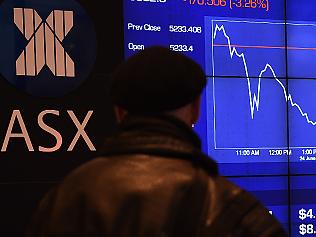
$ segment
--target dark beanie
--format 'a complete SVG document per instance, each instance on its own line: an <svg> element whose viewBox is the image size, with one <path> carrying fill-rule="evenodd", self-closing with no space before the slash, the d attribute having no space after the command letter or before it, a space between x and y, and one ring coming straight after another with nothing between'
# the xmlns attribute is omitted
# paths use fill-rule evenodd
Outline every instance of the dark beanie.
<svg viewBox="0 0 316 237"><path fill-rule="evenodd" d="M111 95L113 103L123 108L132 113L145 114L157 113L177 109L188 104L200 95L206 84L206 77L201 67L195 62L182 54L175 52L163 47L156 47L147 48L131 57L117 68L113 75L111 83Z"/></svg>

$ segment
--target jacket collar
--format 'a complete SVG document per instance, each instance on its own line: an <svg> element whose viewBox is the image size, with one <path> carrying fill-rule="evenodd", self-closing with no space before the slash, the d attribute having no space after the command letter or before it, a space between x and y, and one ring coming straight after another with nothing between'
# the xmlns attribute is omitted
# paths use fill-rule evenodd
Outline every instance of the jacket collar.
<svg viewBox="0 0 316 237"><path fill-rule="evenodd" d="M190 160L193 164L201 166L206 169L209 174L215 175L218 173L217 169L217 165L212 159L201 152L201 144L200 140L190 127L180 120L172 116L165 115L149 116L139 116L131 115L126 117L120 125L118 133L114 136L106 140L100 155L105 156L132 154L143 154L154 155L171 158L177 158L186 160Z"/></svg>

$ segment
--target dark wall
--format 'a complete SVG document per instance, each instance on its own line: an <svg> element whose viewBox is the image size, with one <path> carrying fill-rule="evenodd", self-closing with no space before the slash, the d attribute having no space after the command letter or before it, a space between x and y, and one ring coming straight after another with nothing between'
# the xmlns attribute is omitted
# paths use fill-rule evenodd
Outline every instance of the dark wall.
<svg viewBox="0 0 316 237"><path fill-rule="evenodd" d="M123 59L123 32L122 5L121 1L77 0L89 14L94 23L97 35L98 46L97 51L97 59L93 70L87 80L72 92L59 98L43 98L30 95L17 89L0 76L0 98L1 102L0 111L0 140L1 146L11 117L14 110L20 111L33 144L35 152L28 151L25 141L17 138L11 140L6 151L0 153L0 236L22 236L31 216L39 201L47 190L60 182L67 173L81 164L90 160L95 157L106 136L112 133L116 127L108 94L109 75L115 67ZM52 146L56 143L54 137L44 132L38 125L38 114L45 110L59 110L59 116L47 116L46 122L60 132L63 137L63 145L58 151L50 153L38 152L38 146ZM72 152L66 151L77 131L76 127L68 115L67 110L73 110L81 123L89 110L94 112L85 129L97 150L92 152L81 137ZM13 131L20 132L20 128L16 124ZM43 4L46 0L42 0Z"/></svg>

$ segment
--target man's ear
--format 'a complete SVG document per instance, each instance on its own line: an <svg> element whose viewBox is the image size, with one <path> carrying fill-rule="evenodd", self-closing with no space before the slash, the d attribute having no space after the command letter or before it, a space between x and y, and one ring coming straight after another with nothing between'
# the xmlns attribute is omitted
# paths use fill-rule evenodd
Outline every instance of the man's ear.
<svg viewBox="0 0 316 237"><path fill-rule="evenodd" d="M192 114L191 120L191 124L194 125L196 123L200 116L200 106L201 96L199 96L191 103L192 107L191 106L192 110L191 114Z"/></svg>
<svg viewBox="0 0 316 237"><path fill-rule="evenodd" d="M124 109L118 106L114 106L114 111L116 119L118 123L121 123L128 112Z"/></svg>

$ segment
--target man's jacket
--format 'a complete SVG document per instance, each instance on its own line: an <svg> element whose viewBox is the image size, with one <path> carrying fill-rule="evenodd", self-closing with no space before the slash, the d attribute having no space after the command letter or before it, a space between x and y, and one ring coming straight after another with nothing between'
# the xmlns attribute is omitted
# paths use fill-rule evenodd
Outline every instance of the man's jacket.
<svg viewBox="0 0 316 237"><path fill-rule="evenodd" d="M130 116L123 122L117 135L107 140L99 157L78 168L73 172L57 187L48 194L42 201L29 231L29 236L38 237L94 237L98 236L111 237L174 237L238 236L242 237L253 236L271 237L286 236L285 232L275 218L250 194L218 175L217 166L215 162L200 151L200 141L190 128L180 121L172 117L167 116L143 117Z"/></svg>

